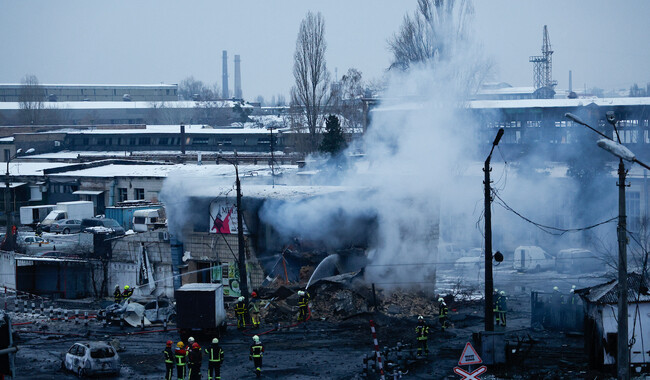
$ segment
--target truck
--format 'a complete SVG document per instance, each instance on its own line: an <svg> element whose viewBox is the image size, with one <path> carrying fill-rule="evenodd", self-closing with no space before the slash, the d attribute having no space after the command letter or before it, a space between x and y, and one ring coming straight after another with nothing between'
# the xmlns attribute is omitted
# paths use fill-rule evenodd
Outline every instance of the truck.
<svg viewBox="0 0 650 380"><path fill-rule="evenodd" d="M38 223L42 222L45 218L55 207L55 205L39 205L37 206L26 206L20 207L20 223L25 226L35 228Z"/></svg>
<svg viewBox="0 0 650 380"><path fill-rule="evenodd" d="M106 207L105 212L105 217L116 220L125 230L130 230L134 229L133 222L133 217L135 212L139 210L160 209L162 208L162 205L154 203L145 202L141 202L137 205L125 205L121 204L117 206Z"/></svg>
<svg viewBox="0 0 650 380"><path fill-rule="evenodd" d="M175 293L176 307L176 326L179 330L181 336L181 340L186 341L188 337L203 336L207 338L220 337L226 330L226 312L224 304L223 287L221 284L202 283L183 284Z"/></svg>
<svg viewBox="0 0 650 380"><path fill-rule="evenodd" d="M555 258L540 247L536 246L518 246L514 252L513 269L522 272L531 272L533 271L538 272L544 270L550 270L555 268Z"/></svg>
<svg viewBox="0 0 650 380"><path fill-rule="evenodd" d="M136 232L145 232L153 230L165 226L165 218L164 209L160 208L161 209L146 209L138 210L134 211L132 220L133 230Z"/></svg>
<svg viewBox="0 0 650 380"><path fill-rule="evenodd" d="M90 218L94 216L94 206L92 201L73 201L69 202L61 202L57 203L53 210L49 213L39 225L43 231L49 231L51 224L55 221L63 219L79 219Z"/></svg>

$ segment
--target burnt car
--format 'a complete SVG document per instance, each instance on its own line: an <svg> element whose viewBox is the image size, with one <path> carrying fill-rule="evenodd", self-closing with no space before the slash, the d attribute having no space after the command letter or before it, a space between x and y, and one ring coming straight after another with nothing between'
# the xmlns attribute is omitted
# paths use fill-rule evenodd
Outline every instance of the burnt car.
<svg viewBox="0 0 650 380"><path fill-rule="evenodd" d="M107 374L119 375L120 369L120 359L118 354L112 345L106 342L100 341L82 342L74 343L70 349L66 352L61 364L62 369L76 373L80 377Z"/></svg>

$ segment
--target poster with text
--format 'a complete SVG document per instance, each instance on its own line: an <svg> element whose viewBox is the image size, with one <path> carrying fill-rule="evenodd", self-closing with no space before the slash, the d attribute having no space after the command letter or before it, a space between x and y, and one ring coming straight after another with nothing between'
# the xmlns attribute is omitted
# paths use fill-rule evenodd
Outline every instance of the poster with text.
<svg viewBox="0 0 650 380"><path fill-rule="evenodd" d="M210 207L210 228L209 232L213 233L228 234L238 234L237 212L237 208L235 204L231 204L224 202L213 202ZM248 232L245 222L242 221L244 235L249 233Z"/></svg>

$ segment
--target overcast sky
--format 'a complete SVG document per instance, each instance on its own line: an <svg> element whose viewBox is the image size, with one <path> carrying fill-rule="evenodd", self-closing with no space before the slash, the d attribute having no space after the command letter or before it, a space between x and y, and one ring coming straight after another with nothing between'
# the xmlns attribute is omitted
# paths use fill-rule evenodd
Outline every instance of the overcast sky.
<svg viewBox="0 0 650 380"><path fill-rule="evenodd" d="M366 79L380 77L390 62L386 41L398 28L404 14L415 10L416 0L217 0L189 1L154 0L140 1L0 0L0 83L18 83L25 74L35 74L42 83L125 84L178 83L189 74L205 82L221 84L221 50L227 50L229 55L230 88L233 89L233 56L240 53L242 62L242 84L244 97L250 99L262 94L268 101L275 94L287 94L293 82L292 67L296 36L300 21L309 10L322 12L326 22L327 62L333 76L336 67L339 77L350 67L359 68ZM543 25L548 24L553 50L553 73L561 88L568 88L568 70L573 70L573 87L628 88L634 82L644 86L650 79L650 0L613 1L609 0L572 1L568 0L481 0L475 2L475 31L487 54L496 64L494 80L507 82L515 86L532 86L532 65L528 61L529 55L540 55Z"/></svg>

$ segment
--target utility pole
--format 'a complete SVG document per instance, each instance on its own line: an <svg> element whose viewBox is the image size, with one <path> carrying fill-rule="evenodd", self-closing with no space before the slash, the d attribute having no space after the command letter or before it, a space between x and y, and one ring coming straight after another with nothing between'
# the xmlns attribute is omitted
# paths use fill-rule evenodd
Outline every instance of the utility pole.
<svg viewBox="0 0 650 380"><path fill-rule="evenodd" d="M493 282L492 259L492 241L491 218L491 203L492 199L491 195L490 178L490 160L494 149L498 144L504 132L504 128L500 128L493 143L490 153L485 161L484 168L484 201L485 241L485 292L485 319L484 323L485 327L485 331L494 331L493 298Z"/></svg>
<svg viewBox="0 0 650 380"><path fill-rule="evenodd" d="M6 218L6 228L5 241L4 248L9 251L14 251L12 229L12 222L11 218L12 214L10 209L11 201L10 178L9 169L10 157L8 155L6 164L5 183L5 189L4 206Z"/></svg>
<svg viewBox="0 0 650 380"><path fill-rule="evenodd" d="M270 140L271 160L270 164L272 172L272 186L274 189L274 148L273 129L273 125L269 126L270 132Z"/></svg>
<svg viewBox="0 0 650 380"><path fill-rule="evenodd" d="M242 197L240 180L238 172L238 163L237 154L235 150L235 162L231 161L221 156L218 157L233 165L235 169L236 177L236 202L237 212L238 234L238 260L240 283L240 288L241 294L245 299L246 305L248 305L248 291L247 278L246 261L244 245L243 219L241 199Z"/></svg>
<svg viewBox="0 0 650 380"><path fill-rule="evenodd" d="M626 217L626 202L625 198L626 178L626 173L623 160L624 159L620 158L618 170L619 203L618 234L619 257L618 270L618 325L617 358L618 363L617 372L617 378L620 380L627 380L629 377L629 359L628 336L628 305L627 298L628 294L627 273L627 252L626 248L627 242Z"/></svg>

